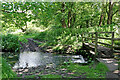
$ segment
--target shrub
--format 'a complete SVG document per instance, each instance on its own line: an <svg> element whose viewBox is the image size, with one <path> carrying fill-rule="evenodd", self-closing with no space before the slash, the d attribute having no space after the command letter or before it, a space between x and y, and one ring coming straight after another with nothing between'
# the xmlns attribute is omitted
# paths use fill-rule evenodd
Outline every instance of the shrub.
<svg viewBox="0 0 120 80"><path fill-rule="evenodd" d="M2 50L5 51L11 52L15 52L19 51L20 44L19 44L18 40L18 36L11 34L6 34L8 35L3 35L2 38Z"/></svg>
<svg viewBox="0 0 120 80"><path fill-rule="evenodd" d="M15 78L17 76L16 73L13 72L11 68L8 64L5 59L2 58L2 78ZM0 58L1 58L1 57L0 56Z"/></svg>

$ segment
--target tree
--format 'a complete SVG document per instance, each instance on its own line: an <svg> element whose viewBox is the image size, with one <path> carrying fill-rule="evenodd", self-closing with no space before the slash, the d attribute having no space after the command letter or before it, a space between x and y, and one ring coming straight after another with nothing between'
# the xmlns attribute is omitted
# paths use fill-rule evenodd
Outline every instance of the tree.
<svg viewBox="0 0 120 80"><path fill-rule="evenodd" d="M64 16L65 12L65 2L62 2L61 7L61 11L63 15L62 16L61 22L62 26L62 27L66 28L66 24Z"/></svg>
<svg viewBox="0 0 120 80"><path fill-rule="evenodd" d="M119 11L117 7L119 6L116 6L117 10L115 11L114 7L117 2L112 2L112 0L109 0L109 5L108 3L109 7L108 5L107 16L108 14L107 24L111 24L112 22L113 16ZM114 9L114 10L113 11L113 9Z"/></svg>

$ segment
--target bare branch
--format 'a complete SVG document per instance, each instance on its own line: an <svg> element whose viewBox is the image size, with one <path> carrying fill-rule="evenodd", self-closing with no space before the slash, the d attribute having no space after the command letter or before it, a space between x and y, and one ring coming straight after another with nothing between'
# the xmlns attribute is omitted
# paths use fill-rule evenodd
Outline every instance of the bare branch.
<svg viewBox="0 0 120 80"><path fill-rule="evenodd" d="M118 12L120 10L116 10L112 15L112 16Z"/></svg>

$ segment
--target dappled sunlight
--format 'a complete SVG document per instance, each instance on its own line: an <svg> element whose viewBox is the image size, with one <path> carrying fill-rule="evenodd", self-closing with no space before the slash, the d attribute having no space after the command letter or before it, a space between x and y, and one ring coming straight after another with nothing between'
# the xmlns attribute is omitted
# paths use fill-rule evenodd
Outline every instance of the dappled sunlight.
<svg viewBox="0 0 120 80"><path fill-rule="evenodd" d="M0 69L2 67L2 77L5 78L21 78L19 79L26 78L38 79L47 78L79 78L77 79L86 78L109 78L112 76L107 76L107 74L111 75L110 73L115 74L119 73L118 69L119 51L120 41L119 17L118 13L119 11L119 2L104 2L106 3L89 2L43 2L46 0L42 0L42 2L27 2L22 0L22 2L1 2L1 12L0 16L2 19L0 22L2 23L2 27L0 30L1 34L0 35L1 40L0 45L2 53L2 58L3 62L0 62ZM107 34L111 32L113 34ZM102 46L107 45L109 46ZM1 55L0 58L1 60Z"/></svg>
<svg viewBox="0 0 120 80"><path fill-rule="evenodd" d="M22 32L22 30L18 29L16 30L14 31L16 32L11 32L11 34L21 34Z"/></svg>
<svg viewBox="0 0 120 80"><path fill-rule="evenodd" d="M30 29L38 32L42 32L45 31L45 29L43 29L39 27L30 27L30 28L28 28L28 31ZM47 29L46 30L47 30Z"/></svg>

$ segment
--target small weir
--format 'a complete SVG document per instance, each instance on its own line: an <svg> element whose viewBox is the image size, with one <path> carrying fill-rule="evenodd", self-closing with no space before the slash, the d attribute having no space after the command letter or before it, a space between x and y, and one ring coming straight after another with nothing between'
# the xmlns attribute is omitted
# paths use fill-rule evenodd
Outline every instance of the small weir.
<svg viewBox="0 0 120 80"><path fill-rule="evenodd" d="M16 62L13 68L26 68L27 67L28 68L33 67L44 66L42 65L46 66L51 65L52 67L56 67L56 66L61 64L70 62L75 63L87 63L87 61L85 61L82 55L58 55L49 53L35 52L22 52L24 53L20 53L18 62Z"/></svg>

